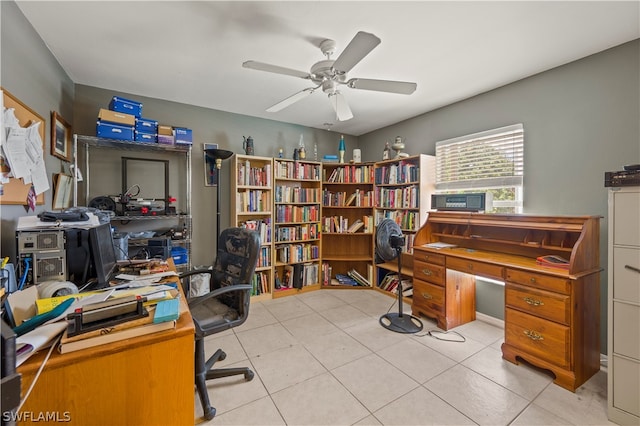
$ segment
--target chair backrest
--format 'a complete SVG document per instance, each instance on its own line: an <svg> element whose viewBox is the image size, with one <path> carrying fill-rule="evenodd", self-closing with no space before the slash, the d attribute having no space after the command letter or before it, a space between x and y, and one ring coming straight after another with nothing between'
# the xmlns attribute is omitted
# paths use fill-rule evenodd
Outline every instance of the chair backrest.
<svg viewBox="0 0 640 426"><path fill-rule="evenodd" d="M256 268L260 247L260 235L256 232L245 228L235 227L223 230L218 238L217 254L214 266L212 285L216 287L239 284L250 284Z"/></svg>

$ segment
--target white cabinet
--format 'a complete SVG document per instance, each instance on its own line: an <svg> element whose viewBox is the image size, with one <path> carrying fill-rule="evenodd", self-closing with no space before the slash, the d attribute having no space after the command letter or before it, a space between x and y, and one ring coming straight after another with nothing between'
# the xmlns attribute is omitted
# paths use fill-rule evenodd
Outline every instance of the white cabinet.
<svg viewBox="0 0 640 426"><path fill-rule="evenodd" d="M608 198L608 236L608 251L609 255L608 268L608 410L610 420L622 425L640 425L640 187L610 188Z"/></svg>

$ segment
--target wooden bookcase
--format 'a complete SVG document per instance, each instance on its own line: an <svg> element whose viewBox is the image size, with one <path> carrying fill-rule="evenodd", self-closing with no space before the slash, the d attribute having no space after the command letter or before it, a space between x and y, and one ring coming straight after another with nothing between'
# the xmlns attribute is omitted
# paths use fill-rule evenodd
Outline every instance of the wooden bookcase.
<svg viewBox="0 0 640 426"><path fill-rule="evenodd" d="M599 216L544 216L470 213L456 212L431 212L426 224L417 232L414 249L414 293L412 309L414 315L422 314L436 319L440 328L446 330L475 319L475 275L505 281L505 341L502 346L503 358L517 364L521 359L555 374L555 383L573 392L600 369L600 297ZM560 256L568 261L565 267L540 265L536 258L547 255ZM452 246L443 248L434 245L444 243Z"/></svg>
<svg viewBox="0 0 640 426"><path fill-rule="evenodd" d="M415 235L427 218L430 205L430 199L435 190L435 157L422 154L412 156L387 160L375 163L375 225L379 224L382 219L387 218L393 219L400 227L405 237L405 246L401 255L402 271L402 278L413 280L413 247ZM380 287L386 275L399 272L397 260L376 264L376 289L387 292Z"/></svg>
<svg viewBox="0 0 640 426"><path fill-rule="evenodd" d="M374 219L373 215L374 195L374 163L349 164L331 163L323 163L322 208L322 285L328 288L360 288L364 286L341 285L336 277L347 275L354 270L369 283L369 288L375 282L374 271ZM355 231L348 229L358 220L363 222L362 226Z"/></svg>
<svg viewBox="0 0 640 426"><path fill-rule="evenodd" d="M320 288L321 252L320 226L321 202L321 166L319 162L279 159L274 159L274 189L273 198L274 204L273 251L274 277L273 298L286 296L302 291L316 290Z"/></svg>
<svg viewBox="0 0 640 426"><path fill-rule="evenodd" d="M251 156L235 154L232 160L232 174L231 193L236 195L231 195L231 213L230 220L231 226L242 226L259 231L261 238L261 249L253 281L254 290L252 300L270 299L274 287L273 258L273 159L268 157Z"/></svg>

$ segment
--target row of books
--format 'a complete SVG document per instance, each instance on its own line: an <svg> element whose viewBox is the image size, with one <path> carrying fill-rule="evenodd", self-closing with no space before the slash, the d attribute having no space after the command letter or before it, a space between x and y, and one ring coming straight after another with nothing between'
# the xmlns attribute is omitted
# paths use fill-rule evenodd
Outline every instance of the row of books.
<svg viewBox="0 0 640 426"><path fill-rule="evenodd" d="M281 263L290 263L305 262L317 259L320 257L320 253L319 246L311 244L289 244L278 248L278 258Z"/></svg>
<svg viewBox="0 0 640 426"><path fill-rule="evenodd" d="M277 185L274 192L275 202L278 203L320 203L320 192L319 188L304 188L296 186L286 185Z"/></svg>
<svg viewBox="0 0 640 426"><path fill-rule="evenodd" d="M397 294L400 288L402 288L402 295L405 297L411 296L413 293L413 286L411 280L405 278L399 279L398 275L394 273L388 273L378 285L380 289L396 294Z"/></svg>
<svg viewBox="0 0 640 426"><path fill-rule="evenodd" d="M259 232L260 236L261 244L267 244L271 242L271 218L262 218L264 219L248 220L239 223L239 226L252 230Z"/></svg>
<svg viewBox="0 0 640 426"><path fill-rule="evenodd" d="M266 164L262 167L252 167L249 160L244 163L239 163L237 171L237 183L238 185L271 187L271 164Z"/></svg>
<svg viewBox="0 0 640 426"><path fill-rule="evenodd" d="M334 183L372 183L374 180L374 165L346 165L344 166L335 168L328 177L324 176L324 181Z"/></svg>
<svg viewBox="0 0 640 426"><path fill-rule="evenodd" d="M380 167L375 169L375 181L376 185L385 184L395 184L418 183L420 175L419 166L414 163L403 161L398 162L400 163Z"/></svg>
<svg viewBox="0 0 640 426"><path fill-rule="evenodd" d="M318 221L320 216L320 207L315 205L307 206L278 205L276 208L276 223L303 222L307 222Z"/></svg>
<svg viewBox="0 0 640 426"><path fill-rule="evenodd" d="M347 197L347 192L334 192L324 189L322 193L322 200L323 206L346 206L369 207L373 206L374 200L374 195L372 191L362 191L358 189Z"/></svg>
<svg viewBox="0 0 640 426"><path fill-rule="evenodd" d="M419 190L418 186L410 186L408 187L398 188L376 187L375 192L376 205L385 208L418 208L420 200L419 199Z"/></svg>
<svg viewBox="0 0 640 426"><path fill-rule="evenodd" d="M270 292L268 277L267 273L262 271L254 273L251 283L252 287L252 295L257 295L266 294Z"/></svg>
<svg viewBox="0 0 640 426"><path fill-rule="evenodd" d="M302 180L312 180L319 181L320 177L320 165L301 162L280 161L276 160L275 167L276 178L282 178Z"/></svg>
<svg viewBox="0 0 640 426"><path fill-rule="evenodd" d="M382 220L387 218L392 220L398 224L402 230L416 230L420 227L419 218L420 216L418 211L396 210L376 210L376 223L380 223Z"/></svg>
<svg viewBox="0 0 640 426"><path fill-rule="evenodd" d="M270 191L256 190L240 191L236 195L236 203L240 212L266 212L271 210L271 195Z"/></svg>
<svg viewBox="0 0 640 426"><path fill-rule="evenodd" d="M319 238L320 231L320 227L318 223L312 223L308 224L304 224L291 226L278 226L276 230L276 242L294 242L315 239Z"/></svg>
<svg viewBox="0 0 640 426"><path fill-rule="evenodd" d="M322 224L322 232L331 233L355 233L360 231L365 233L369 233L373 232L374 225L373 216L369 215L365 215L361 219L357 219L349 224L349 218L341 216L335 216L323 217L321 222Z"/></svg>
<svg viewBox="0 0 640 426"><path fill-rule="evenodd" d="M283 269L283 275L282 280L276 271L275 282L275 290L281 289L300 288L311 285L317 284L319 279L318 270L319 267L317 263L301 263L293 265L286 265Z"/></svg>
<svg viewBox="0 0 640 426"><path fill-rule="evenodd" d="M270 246L263 246L262 248L261 246L258 256L257 265L255 266L260 267L267 267L271 266L271 251Z"/></svg>

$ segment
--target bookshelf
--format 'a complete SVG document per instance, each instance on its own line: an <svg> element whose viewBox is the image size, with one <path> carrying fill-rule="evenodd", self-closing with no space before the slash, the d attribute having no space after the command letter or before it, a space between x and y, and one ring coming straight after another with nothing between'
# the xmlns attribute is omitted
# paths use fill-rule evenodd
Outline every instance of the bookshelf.
<svg viewBox="0 0 640 426"><path fill-rule="evenodd" d="M272 298L282 297L301 292L320 289L321 250L320 227L321 199L321 163L311 161L296 161L278 158L273 160L274 170L274 189L273 193L274 209L273 244L273 270L274 284L272 292Z"/></svg>
<svg viewBox="0 0 640 426"><path fill-rule="evenodd" d="M322 283L325 288L355 288L370 287L374 280L374 225L373 221L374 191L374 163L349 164L323 163L322 202ZM369 284L364 286L342 283L337 279L354 275L354 271ZM353 225L362 220L362 225L355 230Z"/></svg>
<svg viewBox="0 0 640 426"><path fill-rule="evenodd" d="M270 299L274 287L273 260L273 159L269 157L263 157L235 154L232 159L233 165L232 171L233 175L231 187L232 194L230 220L231 226L237 226L246 227L258 231L261 237L261 248L254 278L252 284L254 288L252 295L252 300Z"/></svg>
<svg viewBox="0 0 640 426"><path fill-rule="evenodd" d="M374 214L376 226L383 218L389 218L395 221L400 227L405 237L405 244L401 257L403 279L413 280L413 245L416 233L426 221L430 205L430 199L435 190L435 157L423 154L388 160L375 163L375 210ZM376 264L376 288L385 292L380 286L388 275L398 272L397 260Z"/></svg>

